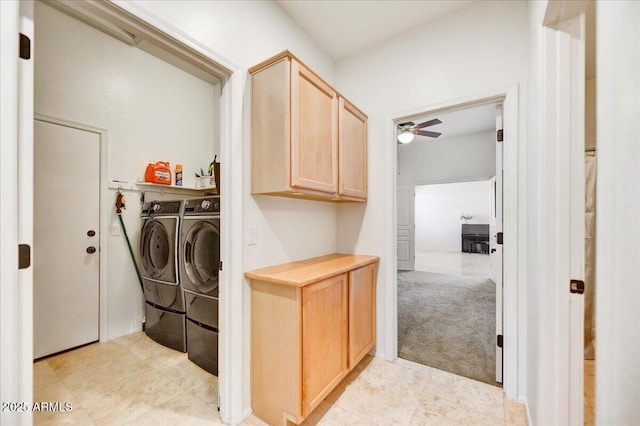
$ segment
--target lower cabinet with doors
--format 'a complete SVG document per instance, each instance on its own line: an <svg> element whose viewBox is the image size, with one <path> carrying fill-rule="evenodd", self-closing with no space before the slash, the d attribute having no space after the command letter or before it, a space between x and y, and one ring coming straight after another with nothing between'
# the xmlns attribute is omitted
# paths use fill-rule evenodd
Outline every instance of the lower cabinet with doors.
<svg viewBox="0 0 640 426"><path fill-rule="evenodd" d="M251 389L252 407L255 415L272 425L300 424L365 356L375 344L375 307L376 269L379 258L375 256L334 254L246 272L245 276L251 280Z"/></svg>

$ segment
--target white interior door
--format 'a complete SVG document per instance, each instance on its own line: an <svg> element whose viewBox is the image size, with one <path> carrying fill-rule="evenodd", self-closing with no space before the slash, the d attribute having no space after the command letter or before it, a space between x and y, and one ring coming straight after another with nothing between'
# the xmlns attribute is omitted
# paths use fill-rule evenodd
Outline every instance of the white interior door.
<svg viewBox="0 0 640 426"><path fill-rule="evenodd" d="M99 187L100 159L100 135L92 132L36 120L34 127L34 359L98 340L99 312Z"/></svg>
<svg viewBox="0 0 640 426"><path fill-rule="evenodd" d="M503 248L501 235L503 231L503 143L500 137L496 136L496 177L492 179L493 185L492 216L490 222L490 251L492 274L492 279L496 285L496 336L503 336ZM496 382L502 383L503 353L502 345L498 345L498 337L496 340ZM500 134L503 127L503 107L501 103L496 106L496 135Z"/></svg>
<svg viewBox="0 0 640 426"><path fill-rule="evenodd" d="M414 216L415 186L398 186L397 193L397 270L415 270L415 229Z"/></svg>

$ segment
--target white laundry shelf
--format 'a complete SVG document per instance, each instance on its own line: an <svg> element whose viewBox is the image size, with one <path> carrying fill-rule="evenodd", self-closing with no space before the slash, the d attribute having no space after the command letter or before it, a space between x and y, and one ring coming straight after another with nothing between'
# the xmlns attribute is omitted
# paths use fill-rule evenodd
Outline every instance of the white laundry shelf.
<svg viewBox="0 0 640 426"><path fill-rule="evenodd" d="M192 192L201 193L214 190L217 191L216 185L199 188L171 185L160 184L149 182L138 181L133 183L122 181L113 180L109 182L109 189L135 191L143 191L141 190L164 193L177 193Z"/></svg>

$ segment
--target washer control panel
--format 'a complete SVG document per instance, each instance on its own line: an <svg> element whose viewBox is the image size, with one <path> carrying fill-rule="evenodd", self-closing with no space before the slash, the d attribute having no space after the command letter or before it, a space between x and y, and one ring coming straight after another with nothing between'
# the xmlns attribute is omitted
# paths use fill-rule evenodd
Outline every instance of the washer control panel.
<svg viewBox="0 0 640 426"><path fill-rule="evenodd" d="M179 215L181 208L181 201L153 201L149 203L145 203L142 212L143 215Z"/></svg>

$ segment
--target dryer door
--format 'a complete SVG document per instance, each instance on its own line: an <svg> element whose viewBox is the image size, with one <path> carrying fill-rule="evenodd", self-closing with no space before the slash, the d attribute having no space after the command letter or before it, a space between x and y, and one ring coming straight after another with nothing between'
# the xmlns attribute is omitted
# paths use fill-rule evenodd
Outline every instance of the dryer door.
<svg viewBox="0 0 640 426"><path fill-rule="evenodd" d="M220 259L220 244L219 219L212 219L204 221L197 221L190 227L184 240L183 249L183 255L185 271L187 276L183 283L183 288L205 294L217 296Z"/></svg>
<svg viewBox="0 0 640 426"><path fill-rule="evenodd" d="M142 266L141 271L142 277L165 283L177 284L175 247L176 243L177 227L178 218L168 217L148 219L143 223L141 234L141 260Z"/></svg>

